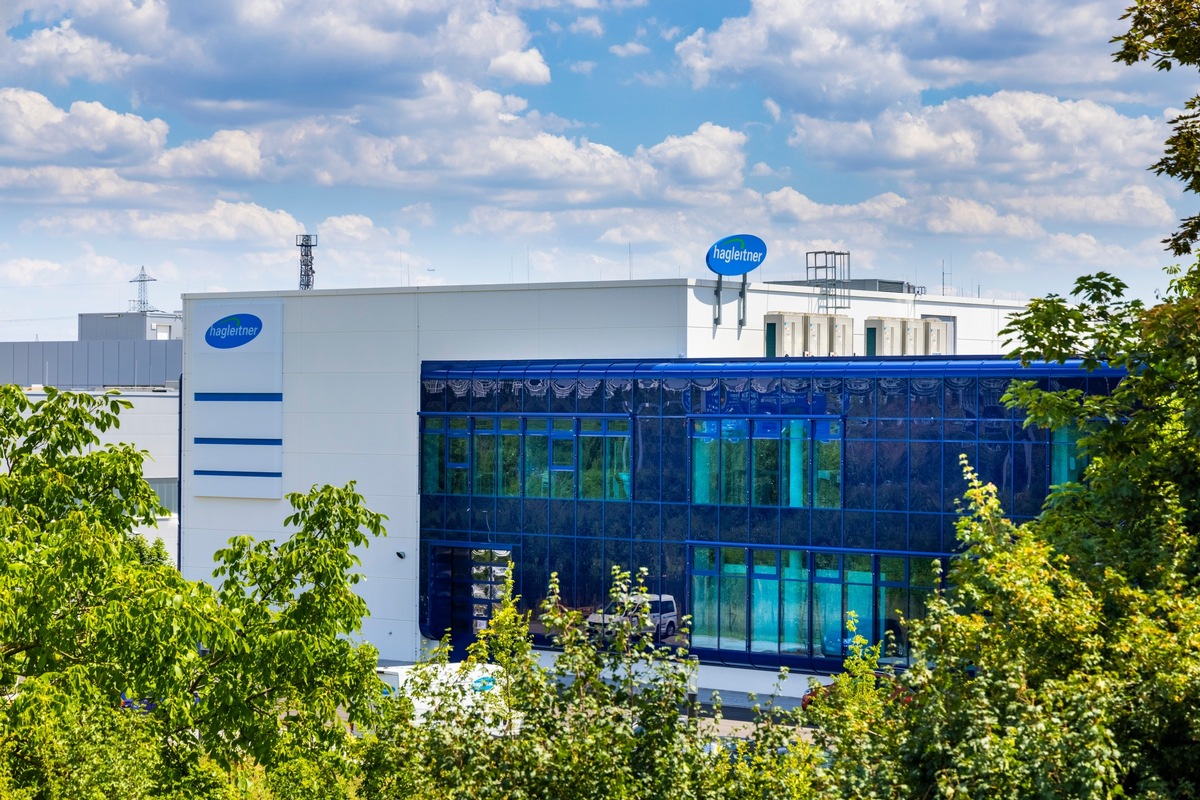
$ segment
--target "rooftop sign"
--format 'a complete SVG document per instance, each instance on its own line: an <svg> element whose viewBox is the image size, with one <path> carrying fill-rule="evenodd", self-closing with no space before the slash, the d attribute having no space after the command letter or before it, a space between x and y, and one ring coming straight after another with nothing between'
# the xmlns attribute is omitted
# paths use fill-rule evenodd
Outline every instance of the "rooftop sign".
<svg viewBox="0 0 1200 800"><path fill-rule="evenodd" d="M723 238L709 248L705 262L711 271L720 275L735 276L745 274L760 266L765 258L767 249L762 239L749 234L738 234Z"/></svg>

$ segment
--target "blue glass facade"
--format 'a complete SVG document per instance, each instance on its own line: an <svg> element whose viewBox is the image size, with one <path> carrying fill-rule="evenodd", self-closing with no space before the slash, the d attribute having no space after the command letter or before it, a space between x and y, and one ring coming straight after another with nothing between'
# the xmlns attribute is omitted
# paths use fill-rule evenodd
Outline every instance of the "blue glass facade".
<svg viewBox="0 0 1200 800"><path fill-rule="evenodd" d="M1045 387L1107 394L1121 375L1114 371L1085 372L1075 363L1027 367L1003 359L938 357L925 359L777 359L750 361L426 362L421 369L421 632L437 639L448 629L465 639L489 617L502 564L511 558L525 607L537 608L552 572L558 572L564 604L589 612L606 602L610 568L648 569L648 592L672 596L693 620L690 646L702 660L717 663L826 669L844 655L851 614L868 640L891 639L890 659L902 664L907 656L899 617L919 616L938 581L930 562L955 551L956 503L965 488L958 459L964 453L983 479L997 485L1004 507L1018 520L1036 516L1051 484L1073 478L1081 469L1070 433L1028 428L1000 401L1011 379L1036 379Z"/></svg>

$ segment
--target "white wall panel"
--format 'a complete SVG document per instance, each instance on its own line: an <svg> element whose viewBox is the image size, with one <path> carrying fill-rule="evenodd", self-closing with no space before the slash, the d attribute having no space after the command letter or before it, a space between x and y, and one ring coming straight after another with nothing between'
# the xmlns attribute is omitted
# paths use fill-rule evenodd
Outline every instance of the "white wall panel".
<svg viewBox="0 0 1200 800"><path fill-rule="evenodd" d="M312 291L263 294L194 296L185 299L189 327L229 306L272 301L282 305L283 333L280 375L283 491L305 491L313 484L356 482L369 507L389 516L387 538L373 541L360 555L367 580L360 587L374 614L364 622L364 634L388 659L411 660L417 653L418 544L417 471L419 379L421 360L588 358L760 357L764 354L763 316L770 311L808 315L817 311L814 289L750 284L745 327L737 326L739 281L728 281L723 291L722 325L712 326L714 280L674 279L656 281ZM193 485L184 492L184 561L194 578L209 576L212 552L235 532L279 537L289 506L283 501L198 497ZM976 352L992 352L1003 303L946 301L880 293L856 293L850 312L855 352L862 353L862 321L868 316L904 317L940 313L960 316L960 338L977 344ZM194 335L186 345L189 393L200 375L220 371L220 360L197 351ZM189 439L208 412L185 395L185 466L199 457Z"/></svg>

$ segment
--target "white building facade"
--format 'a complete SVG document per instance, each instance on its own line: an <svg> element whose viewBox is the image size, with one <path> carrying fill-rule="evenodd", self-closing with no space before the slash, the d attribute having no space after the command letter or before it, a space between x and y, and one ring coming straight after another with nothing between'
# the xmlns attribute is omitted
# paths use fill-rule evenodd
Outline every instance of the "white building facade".
<svg viewBox="0 0 1200 800"><path fill-rule="evenodd" d="M868 327L885 328L881 320L949 322L943 352L988 355L1002 353L999 331L1023 303L885 292L852 292L850 308L821 310L818 288L751 283L742 296L740 281L725 281L718 306L715 280L676 279L620 282L302 291L185 295L181 438L181 569L188 579L211 579L214 553L234 534L278 539L286 535L281 523L291 510L284 497L317 485L356 482L369 507L388 516L387 539L373 542L361 555L365 579L358 587L372 612L363 633L389 661L417 660L423 641L419 630L418 499L420 380L422 362L457 360L755 358L804 355L778 349L784 322L812 321L814 315L842 317L846 336L837 354L845 356L884 352L880 332L869 341Z"/></svg>

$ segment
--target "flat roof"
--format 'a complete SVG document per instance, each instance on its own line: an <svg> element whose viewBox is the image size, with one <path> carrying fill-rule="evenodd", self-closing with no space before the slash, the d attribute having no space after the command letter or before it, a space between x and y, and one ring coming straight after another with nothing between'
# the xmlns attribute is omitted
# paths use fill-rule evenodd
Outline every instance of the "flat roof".
<svg viewBox="0 0 1200 800"><path fill-rule="evenodd" d="M435 373L457 378L487 377L497 379L544 378L603 378L612 373L635 378L740 377L772 376L785 377L893 377L950 375L954 376L1037 377L1122 377L1125 370L1103 366L1089 372L1085 370L1081 359L1071 359L1064 362L1035 362L1023 367L1019 360L996 356L938 356L861 357L735 358L572 360L437 360L422 362L422 374Z"/></svg>

